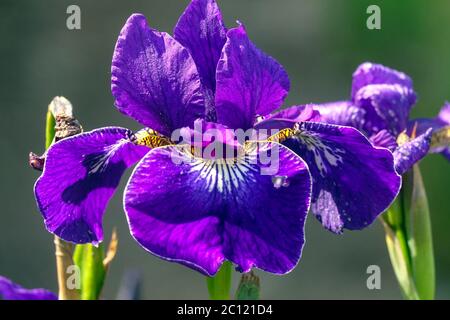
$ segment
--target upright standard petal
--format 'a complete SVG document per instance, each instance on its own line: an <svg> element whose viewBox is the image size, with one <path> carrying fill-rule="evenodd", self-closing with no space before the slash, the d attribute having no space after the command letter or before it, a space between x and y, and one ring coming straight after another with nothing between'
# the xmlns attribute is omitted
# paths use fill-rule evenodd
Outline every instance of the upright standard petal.
<svg viewBox="0 0 450 320"><path fill-rule="evenodd" d="M216 68L224 45L226 41L226 30L220 10L215 0L193 0L180 18L174 30L174 38L189 50L195 62L203 84L205 92L206 113L208 121L215 121L216 115L215 116L214 97L216 85Z"/></svg>
<svg viewBox="0 0 450 320"><path fill-rule="evenodd" d="M363 129L369 133L376 133L384 128L396 136L401 132L406 129L410 111L416 100L416 95L414 91L408 87L395 84L375 84L368 85L359 90L356 95L354 101L355 105L366 110L366 115Z"/></svg>
<svg viewBox="0 0 450 320"><path fill-rule="evenodd" d="M127 186L124 198L126 211L132 235L147 250L164 259L184 264L209 275L215 274L225 259L235 263L239 271L246 272L255 266L269 272L282 274L290 271L298 262L304 242L304 224L310 201L311 183L307 167L299 157L280 145L266 143L264 147L248 147L245 156L228 161L224 159L210 160L194 157L174 146L152 150L137 166ZM266 155L273 156L273 162L267 161ZM270 171L270 165L276 166L275 171Z"/></svg>
<svg viewBox="0 0 450 320"><path fill-rule="evenodd" d="M372 223L391 203L398 193L401 183L401 178L394 169L394 161L392 153L384 148L376 148L358 131L354 128L318 123L306 122L300 124L299 133L282 143L302 157L308 165L313 179L313 200L312 210L326 228L336 233L340 233L343 228L352 229L361 229Z"/></svg>
<svg viewBox="0 0 450 320"><path fill-rule="evenodd" d="M239 27L229 30L227 34L227 41L223 49L221 58L218 64L216 77L217 81L215 102L216 102L217 121L231 128L247 130L253 126L257 115L265 116L281 106L288 93L290 84L287 73L280 64L257 48L248 38L244 26L240 25Z"/></svg>
<svg viewBox="0 0 450 320"><path fill-rule="evenodd" d="M53 293L47 290L43 289L26 289L14 283L8 279L4 277L0 276L0 300L57 300L57 296Z"/></svg>
<svg viewBox="0 0 450 320"><path fill-rule="evenodd" d="M352 90L351 94L351 98L354 99L358 91L362 88L367 85L374 84L396 84L407 87L412 90L413 88L413 83L410 77L404 73L387 67L380 64L376 64L367 62L360 65L353 74Z"/></svg>
<svg viewBox="0 0 450 320"><path fill-rule="evenodd" d="M166 33L150 29L144 16L139 14L134 14L128 19L119 36L114 52L112 64L112 92L115 98L115 104L121 112L133 118L139 122L169 137L173 130L193 124L194 120L204 115L204 102L199 75L195 63L187 49Z"/></svg>
<svg viewBox="0 0 450 320"><path fill-rule="evenodd" d="M105 209L117 186L124 171L144 156L149 149L143 146L137 146L129 141L130 131L126 129L114 127L108 127L77 135L60 141L48 149L43 173L35 185L35 195L38 207L44 218L47 229L64 240L76 243L90 243L97 244L103 240L102 219Z"/></svg>
<svg viewBox="0 0 450 320"><path fill-rule="evenodd" d="M407 171L412 168L412 166L423 158L428 153L431 141L432 135L432 129L429 129L428 131L412 140L405 143L396 149L394 152L395 168L399 174L403 174Z"/></svg>

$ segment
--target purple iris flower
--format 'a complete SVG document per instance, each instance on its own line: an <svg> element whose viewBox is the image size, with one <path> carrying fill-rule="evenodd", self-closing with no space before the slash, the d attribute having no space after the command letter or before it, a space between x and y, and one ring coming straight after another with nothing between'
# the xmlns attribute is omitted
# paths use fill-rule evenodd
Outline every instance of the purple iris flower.
<svg viewBox="0 0 450 320"><path fill-rule="evenodd" d="M0 300L57 300L57 296L53 293L47 290L43 289L26 289L4 277L0 276Z"/></svg>
<svg viewBox="0 0 450 320"><path fill-rule="evenodd" d="M389 206L399 191L402 178L395 172L392 152L375 147L357 129L315 122L319 114L309 106L297 106L273 113L283 102L289 91L289 79L283 67L256 47L249 39L243 24L227 31L216 2L212 0L193 0L179 20L174 31L174 37L150 28L144 16L135 13L128 19L118 38L112 62L112 90L117 108L146 127L138 132L116 127L102 128L62 140L49 148L43 173L35 185L36 200L48 230L66 241L97 244L103 240L102 220L105 209L125 170L138 162L124 192L124 206L132 235L140 245L153 254L167 260L181 263L208 275L215 274L225 259L233 262L239 271L246 272L255 267L281 275L293 269L300 258L304 242L304 223L312 199L315 213L328 229L340 233L343 228L360 229L368 225ZM204 135L209 128L223 133L218 142L236 151L238 155L229 159L199 157L183 148L172 139L173 132L201 133L202 140L192 143L191 147L207 148L213 141ZM262 147L252 148L229 137L229 130L252 130L259 132L268 129L282 130L279 137L295 146L295 151L269 139ZM269 164L257 160L277 151L276 172L262 174Z"/></svg>
<svg viewBox="0 0 450 320"><path fill-rule="evenodd" d="M368 136L374 145L390 149L394 153L396 170L402 175L429 152L433 132L450 124L450 109L447 104L442 110L438 117L434 119L420 119L410 120L409 116L411 109L416 101L416 94L413 88L413 82L409 76L399 71L391 69L380 64L364 63L354 72L350 100L328 103L313 107L320 112L322 120L331 123L355 127ZM448 141L446 146L430 150L436 152L441 152L448 157L449 153ZM401 139L404 133L408 134L410 139Z"/></svg>

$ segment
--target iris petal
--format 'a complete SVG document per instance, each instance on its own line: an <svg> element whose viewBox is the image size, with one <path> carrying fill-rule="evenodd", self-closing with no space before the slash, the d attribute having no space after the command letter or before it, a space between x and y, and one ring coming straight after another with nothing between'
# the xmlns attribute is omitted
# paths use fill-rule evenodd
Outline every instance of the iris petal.
<svg viewBox="0 0 450 320"><path fill-rule="evenodd" d="M35 195L39 209L43 215L47 229L64 240L76 243L99 243L103 240L102 218L108 202L116 189L125 170L144 156L149 151L147 147L134 145L127 139L131 133L128 129L113 127L108 127L81 134L62 140L51 147L47 153L43 174L37 181L35 185Z"/></svg>
<svg viewBox="0 0 450 320"><path fill-rule="evenodd" d="M362 130L364 128L365 118L367 113L364 109L354 105L349 101L338 101L334 102L314 105L314 109L318 111L320 115L321 122L345 126L349 126L357 128L358 130Z"/></svg>
<svg viewBox="0 0 450 320"><path fill-rule="evenodd" d="M234 162L223 162L225 159L207 160L192 157L174 146L152 150L137 166L127 186L124 198L125 207L132 235L147 250L164 259L181 263L209 275L215 274L225 259L232 261L240 271L247 272L254 266L273 273L285 273L291 270L298 262L304 242L304 227L305 217L309 207L311 184L310 177L306 166L300 158L279 144L267 144L264 151L279 152L276 162L278 166L276 172L263 172L270 167L252 161L263 157L263 148L247 150L246 156ZM277 176L284 180L283 186L274 186L273 179Z"/></svg>
<svg viewBox="0 0 450 320"><path fill-rule="evenodd" d="M432 129L429 129L428 131L412 140L405 143L399 147L394 151L395 166L398 173L402 174L409 170L412 166L423 158L428 153L430 145L432 134Z"/></svg>
<svg viewBox="0 0 450 320"><path fill-rule="evenodd" d="M320 113L316 110L314 105L300 105L298 106L293 106L283 110L275 113L267 117L262 121L258 123L253 127L256 129L264 129L269 130L273 129L280 130L287 128L292 128L296 123L306 121L320 121Z"/></svg>
<svg viewBox="0 0 450 320"><path fill-rule="evenodd" d="M0 276L0 300L57 300L57 296L53 293L47 290L43 289L26 289L14 283L8 279L4 277Z"/></svg>
<svg viewBox="0 0 450 320"><path fill-rule="evenodd" d="M376 64L367 62L360 65L353 74L352 91L351 98L354 99L358 91L362 88L367 85L374 84L396 84L407 87L411 90L413 89L413 84L412 80L409 76L404 73L379 64Z"/></svg>
<svg viewBox="0 0 450 320"><path fill-rule="evenodd" d="M134 14L128 19L119 36L115 49L112 64L112 90L117 108L123 113L133 118L142 124L168 136L176 129L193 124L194 120L204 115L204 102L199 75L195 63L187 49L166 33L157 31L149 28L145 17L139 14Z"/></svg>
<svg viewBox="0 0 450 320"><path fill-rule="evenodd" d="M401 177L395 172L392 152L384 148L376 148L358 131L353 128L320 123L305 122L300 125L299 133L282 143L302 157L308 165L313 179L313 200L312 210L326 228L339 234L343 228L352 229L361 229L372 223L391 203L395 199L401 184Z"/></svg>
<svg viewBox="0 0 450 320"><path fill-rule="evenodd" d="M214 97L216 85L216 68L224 45L226 41L226 30L219 7L215 0L193 0L186 9L180 18L174 30L174 38L189 50L195 62L202 81L205 91L206 112L208 120L215 121Z"/></svg>
<svg viewBox="0 0 450 320"><path fill-rule="evenodd" d="M447 124L445 125L450 125L450 103L446 102L442 108L441 109L438 115L438 118L441 122Z"/></svg>
<svg viewBox="0 0 450 320"><path fill-rule="evenodd" d="M406 128L410 111L416 100L416 96L415 92L407 87L396 84L372 84L362 88L356 93L354 104L366 110L366 119L364 125L364 130L369 133L376 133L381 130L386 129L392 134L396 136Z"/></svg>
<svg viewBox="0 0 450 320"><path fill-rule="evenodd" d="M395 137L387 130L381 130L376 134L370 137L370 140L374 146L381 147L389 149L390 151L394 151L395 149L398 145Z"/></svg>
<svg viewBox="0 0 450 320"><path fill-rule="evenodd" d="M216 77L217 81L215 102L218 122L231 128L247 130L253 126L257 115L265 116L281 106L288 93L290 85L287 73L278 62L258 49L248 38L244 26L241 25L228 31L227 36L227 41L223 49L221 58L218 64Z"/></svg>

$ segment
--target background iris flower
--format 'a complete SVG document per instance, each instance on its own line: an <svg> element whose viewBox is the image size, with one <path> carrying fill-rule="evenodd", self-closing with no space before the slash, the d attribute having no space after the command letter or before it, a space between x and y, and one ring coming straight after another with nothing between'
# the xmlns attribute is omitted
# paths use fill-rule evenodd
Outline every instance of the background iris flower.
<svg viewBox="0 0 450 320"><path fill-rule="evenodd" d="M357 129L309 121L317 119L318 115L311 107L293 107L277 113L271 113L281 106L289 90L289 79L282 66L257 48L248 38L243 24L227 31L214 0L193 0L180 18L173 36L150 28L144 16L135 13L128 19L119 36L112 61L112 90L117 108L147 128L134 134L130 130L117 127L102 128L65 139L53 145L48 151L43 173L34 187L37 203L49 231L69 242L97 244L103 240L102 219L107 204L126 169L138 162L124 192L124 206L132 235L146 250L164 259L181 263L209 275L215 274L225 260L232 261L240 272L248 272L253 266L279 275L290 271L298 262L304 242L304 223L312 199L314 212L328 229L340 233L343 228L360 229L368 225L389 206L399 192L401 177L395 172L392 152L374 146ZM245 152L231 161L195 157L169 139L176 129L192 130L196 122L223 132L232 129L287 129L282 145L274 141L267 142L263 148L244 148ZM263 150L278 150L277 160L278 172L268 175L262 174L263 165L250 159L259 159Z"/></svg>
<svg viewBox="0 0 450 320"><path fill-rule="evenodd" d="M388 148L394 152L396 170L402 175L429 152L433 132L443 128L450 124L449 108L447 103L442 109L438 117L434 119L409 119L410 112L416 101L416 93L414 92L412 79L406 74L379 64L364 63L354 72L350 100L327 103L313 107L320 112L322 120L331 123L355 127L365 134L375 145ZM441 152L448 157L449 153L448 141L446 145L432 148L431 152ZM407 132L408 137L400 135Z"/></svg>

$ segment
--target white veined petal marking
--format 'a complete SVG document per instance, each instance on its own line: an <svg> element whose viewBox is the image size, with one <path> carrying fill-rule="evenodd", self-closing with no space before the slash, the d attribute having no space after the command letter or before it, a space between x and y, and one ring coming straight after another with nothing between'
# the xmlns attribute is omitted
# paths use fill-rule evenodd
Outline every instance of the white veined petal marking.
<svg viewBox="0 0 450 320"><path fill-rule="evenodd" d="M341 148L332 148L323 143L321 139L310 132L306 133L299 132L295 137L301 140L308 150L312 152L314 156L314 160L319 171L322 176L326 176L328 172L328 166L337 166L343 163L342 155L345 155L345 150Z"/></svg>
<svg viewBox="0 0 450 320"><path fill-rule="evenodd" d="M253 163L257 163L253 160L258 156L255 152L252 152L238 158L230 159L208 159L194 158L191 164L190 172L193 173L197 172L198 174L194 182L202 182L202 179L206 185L206 191L211 192L217 191L220 193L232 193L233 189L237 189L243 184L250 180L254 181L253 175L258 171L258 167Z"/></svg>
<svg viewBox="0 0 450 320"><path fill-rule="evenodd" d="M345 150L341 148L332 148L323 143L320 137L316 136L314 133L302 131L297 123L293 129L289 128L281 130L276 134L268 138L268 140L282 142L292 137L295 139L301 140L308 150L312 152L314 156L314 160L319 171L322 176L326 176L328 172L327 167L332 166L337 166L343 162L342 154L343 156L345 154Z"/></svg>
<svg viewBox="0 0 450 320"><path fill-rule="evenodd" d="M127 139L122 139L115 144L105 147L101 152L85 156L83 161L88 169L88 175L94 174L98 172L102 172L106 169L108 165L110 160L114 155L124 144L128 143Z"/></svg>

